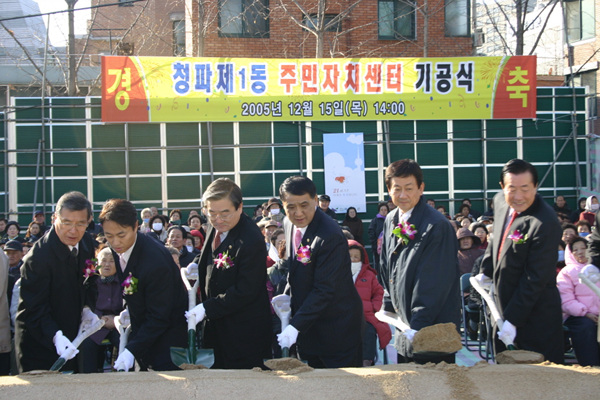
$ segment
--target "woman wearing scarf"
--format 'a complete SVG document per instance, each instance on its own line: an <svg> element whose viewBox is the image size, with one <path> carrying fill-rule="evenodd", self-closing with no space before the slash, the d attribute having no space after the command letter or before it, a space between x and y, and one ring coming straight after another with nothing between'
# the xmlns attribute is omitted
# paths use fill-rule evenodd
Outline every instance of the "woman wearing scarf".
<svg viewBox="0 0 600 400"><path fill-rule="evenodd" d="M591 196L586 199L585 209L586 210L580 213L579 220L586 220L592 225L594 224L595 220L596 213L598 212L600 204L596 196Z"/></svg>

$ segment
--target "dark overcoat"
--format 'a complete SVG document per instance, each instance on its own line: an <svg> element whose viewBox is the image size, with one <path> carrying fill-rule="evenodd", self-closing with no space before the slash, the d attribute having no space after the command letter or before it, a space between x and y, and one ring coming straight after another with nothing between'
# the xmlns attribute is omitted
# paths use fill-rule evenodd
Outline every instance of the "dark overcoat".
<svg viewBox="0 0 600 400"><path fill-rule="evenodd" d="M511 234L516 230L527 237L522 244L507 238L499 256L498 253L509 208L501 191L494 198L494 214L493 240L486 250L482 265L484 274L493 278L495 289L495 300L504 318L516 326L517 334L514 342L518 348L542 353L548 361L559 363L564 361L561 299L556 284L556 265L558 254L558 246L562 233L555 211L537 194L533 203L528 209L517 216L509 230ZM501 342L497 342L498 347L502 348Z"/></svg>
<svg viewBox="0 0 600 400"><path fill-rule="evenodd" d="M68 246L61 242L53 226L42 238L35 243L24 259L21 268L21 285L15 331L15 341L17 365L20 373L33 370L48 370L58 358L53 340L55 334L59 329L72 342L77 335L81 319L81 314L85 299L83 285L85 261L93 258L93 245L91 237L86 233L79 243L78 257L73 257ZM77 370L76 363L72 359L62 368L66 370Z"/></svg>
<svg viewBox="0 0 600 400"><path fill-rule="evenodd" d="M399 207L395 209L387 215L384 225L381 260L381 273L384 286L388 291L394 311L415 331L435 324L452 322L459 328L461 321L461 310L459 282L459 270L457 257L458 247L455 231L445 216L426 204L422 196L414 208L407 223L414 225L417 232L414 238L405 245L392 232L398 224ZM395 346L399 354L406 357L412 357L413 352L411 343L397 330L395 337Z"/></svg>
<svg viewBox="0 0 600 400"><path fill-rule="evenodd" d="M242 213L239 223L230 230L226 237L213 252L212 245L216 231L212 226L209 230L201 252L194 260L199 266L199 270L201 295L206 312L204 335L205 347L214 348L215 362L212 368L239 369L247 369L263 366L263 358L270 358L271 328L271 314L266 284L267 277L266 266L267 253L263 235L258 227L249 217ZM228 268L216 268L214 262L218 255L227 253L233 265Z"/></svg>

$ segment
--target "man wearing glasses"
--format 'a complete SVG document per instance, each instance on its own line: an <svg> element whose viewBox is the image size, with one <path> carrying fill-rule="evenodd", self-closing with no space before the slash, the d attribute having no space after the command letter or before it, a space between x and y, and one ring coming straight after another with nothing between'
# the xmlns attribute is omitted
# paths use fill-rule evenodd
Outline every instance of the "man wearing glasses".
<svg viewBox="0 0 600 400"><path fill-rule="evenodd" d="M69 353L68 350L73 348L72 341L77 335L84 303L83 280L85 261L93 258L93 241L86 233L86 229L92 218L91 204L81 192L70 192L63 195L57 202L54 223L48 234L36 242L25 258L21 271L21 285L15 332L16 359L19 373L34 370L48 370L59 357ZM63 369L77 371L77 364L72 360L67 362Z"/></svg>
<svg viewBox="0 0 600 400"><path fill-rule="evenodd" d="M202 303L186 314L188 318L193 315L197 322L205 320L204 347L214 349L215 362L212 368L221 369L250 369L254 367L264 368L263 359L270 358L271 318L268 296L266 286L266 262L267 254L263 236L258 227L242 210L242 194L240 188L232 181L226 178L220 178L211 183L203 195L204 210L211 223L202 251L193 261L198 265Z"/></svg>

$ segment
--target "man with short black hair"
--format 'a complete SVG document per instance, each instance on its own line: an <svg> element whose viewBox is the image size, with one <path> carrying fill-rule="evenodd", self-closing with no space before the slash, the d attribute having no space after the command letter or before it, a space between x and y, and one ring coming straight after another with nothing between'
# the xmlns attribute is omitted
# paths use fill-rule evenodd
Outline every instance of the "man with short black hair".
<svg viewBox="0 0 600 400"><path fill-rule="evenodd" d="M392 162L387 168L385 173L386 185L390 196L397 208L388 214L384 223L380 261L383 286L387 289L394 312L411 328L403 332L396 330L395 347L398 352L398 363L415 362L419 363L434 362L455 362L454 354L439 356L425 356L413 353L412 341L416 332L423 328L440 323L454 323L458 329L461 319L460 311L461 303L459 286L458 245L454 229L444 215L426 204L423 194L425 186L422 170L416 161L409 159ZM408 226L413 225L415 231L414 236L394 232L399 225Z"/></svg>
<svg viewBox="0 0 600 400"><path fill-rule="evenodd" d="M102 225L106 239L112 249L118 276L124 287L124 297L129 311L132 329L125 349L114 363L114 369L129 371L137 360L141 368L162 371L180 369L171 361L170 347L185 347L187 330L184 315L188 302L186 291L177 266L168 250L152 239L138 231L137 211L131 202L121 199L111 199L105 203L99 216L99 220Z"/></svg>
<svg viewBox="0 0 600 400"><path fill-rule="evenodd" d="M362 367L362 332L364 328L364 319L361 300L354 286L347 240L336 222L325 215L322 209L317 206L318 202L315 185L308 177L294 176L286 179L281 185L279 191L288 218L283 222L286 235L287 259L289 272L288 279L291 292L291 304L292 314L290 323L278 337L281 347L288 347L297 342L299 356L311 366L317 368Z"/></svg>
<svg viewBox="0 0 600 400"><path fill-rule="evenodd" d="M502 191L494 197L494 211L493 240L487 248L482 264L483 274L493 279L495 301L504 319L504 323L495 340L495 353L503 352L508 344L514 343L517 348L541 353L547 361L562 364L564 360L561 300L556 284L556 274L557 250L561 235L561 229L554 210L547 204L537 192L538 184L538 177L536 168L525 160L514 159L507 162L502 169L500 183Z"/></svg>
<svg viewBox="0 0 600 400"><path fill-rule="evenodd" d="M20 298L16 317L15 340L17 366L20 373L33 370L48 370L59 357L73 353L72 358L77 354L71 341L77 336L84 302L83 286L85 261L93 258L93 241L86 233L86 229L92 218L91 204L81 192L69 192L60 197L56 206L55 221L49 232L34 244L24 261L21 271ZM69 359L63 369L77 371L77 363Z"/></svg>

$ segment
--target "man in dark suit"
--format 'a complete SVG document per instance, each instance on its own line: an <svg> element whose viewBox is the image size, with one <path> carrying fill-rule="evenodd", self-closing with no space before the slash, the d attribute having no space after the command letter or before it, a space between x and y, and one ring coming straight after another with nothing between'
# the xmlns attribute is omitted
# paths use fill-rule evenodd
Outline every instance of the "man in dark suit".
<svg viewBox="0 0 600 400"><path fill-rule="evenodd" d="M423 194L425 185L421 168L415 160L406 159L393 162L387 167L385 175L387 189L396 208L388 214L384 223L382 240L381 267L382 281L389 294L394 311L411 329L404 332L397 331L395 337L395 346L398 352L398 363L414 361L420 363L445 361L454 363L454 354L438 357L426 357L413 353L412 342L415 333L422 328L441 323L453 323L459 328L461 319L460 310L459 270L457 257L458 247L455 231L445 217L426 203ZM401 224L414 225L414 236L399 237L393 231Z"/></svg>
<svg viewBox="0 0 600 400"><path fill-rule="evenodd" d="M212 369L249 369L255 367L264 368L263 359L270 358L271 318L266 282L266 262L267 254L263 236L258 227L243 211L242 194L240 188L232 181L226 178L220 178L210 184L203 195L205 211L211 223L202 251L193 261L198 265L202 302L185 316L193 314L198 323L206 318L204 333L204 347L213 348L215 360Z"/></svg>
<svg viewBox="0 0 600 400"><path fill-rule="evenodd" d="M338 224L318 207L318 200L314 183L308 178L301 176L295 176L286 179L280 187L280 195L288 218L284 222L287 245L289 275L288 280L290 286L292 317L290 323L278 337L281 347L289 347L297 341L298 353L301 359L308 361L310 366L318 368L362 367L362 333L364 326L362 303L354 286L351 274L351 265L347 241Z"/></svg>
<svg viewBox="0 0 600 400"><path fill-rule="evenodd" d="M501 340L495 340L495 351L499 352L505 350L505 343L514 342L517 348L538 352L544 355L546 360L556 363L564 363L561 299L556 284L556 274L557 250L561 235L561 229L554 211L537 193L538 181L536 168L526 161L518 159L513 159L505 164L502 170L500 185L503 191L494 197L494 215L493 240L486 250L482 266L484 275L493 279L495 301L504 318L504 325L497 335Z"/></svg>
<svg viewBox="0 0 600 400"><path fill-rule="evenodd" d="M151 369L157 371L174 370L179 368L170 359L170 347L183 347L186 343L186 326L184 315L188 302L185 288L178 268L169 252L161 243L138 232L137 212L133 204L127 200L111 199L105 203L99 217L105 236L113 251L119 279L124 285L124 296L130 315L132 330L125 350L115 361L115 369L128 371L134 366L134 357L142 369Z"/></svg>
<svg viewBox="0 0 600 400"><path fill-rule="evenodd" d="M17 366L20 373L33 370L48 370L58 358L74 347L71 342L78 333L84 301L83 285L85 261L93 258L93 246L91 238L86 233L86 229L92 217L91 205L82 193L70 192L63 195L58 201L56 206L55 221L48 234L36 242L24 259L24 263L21 269L21 284L19 304L16 318L15 339ZM65 364L64 370L77 370L77 364L72 360Z"/></svg>

